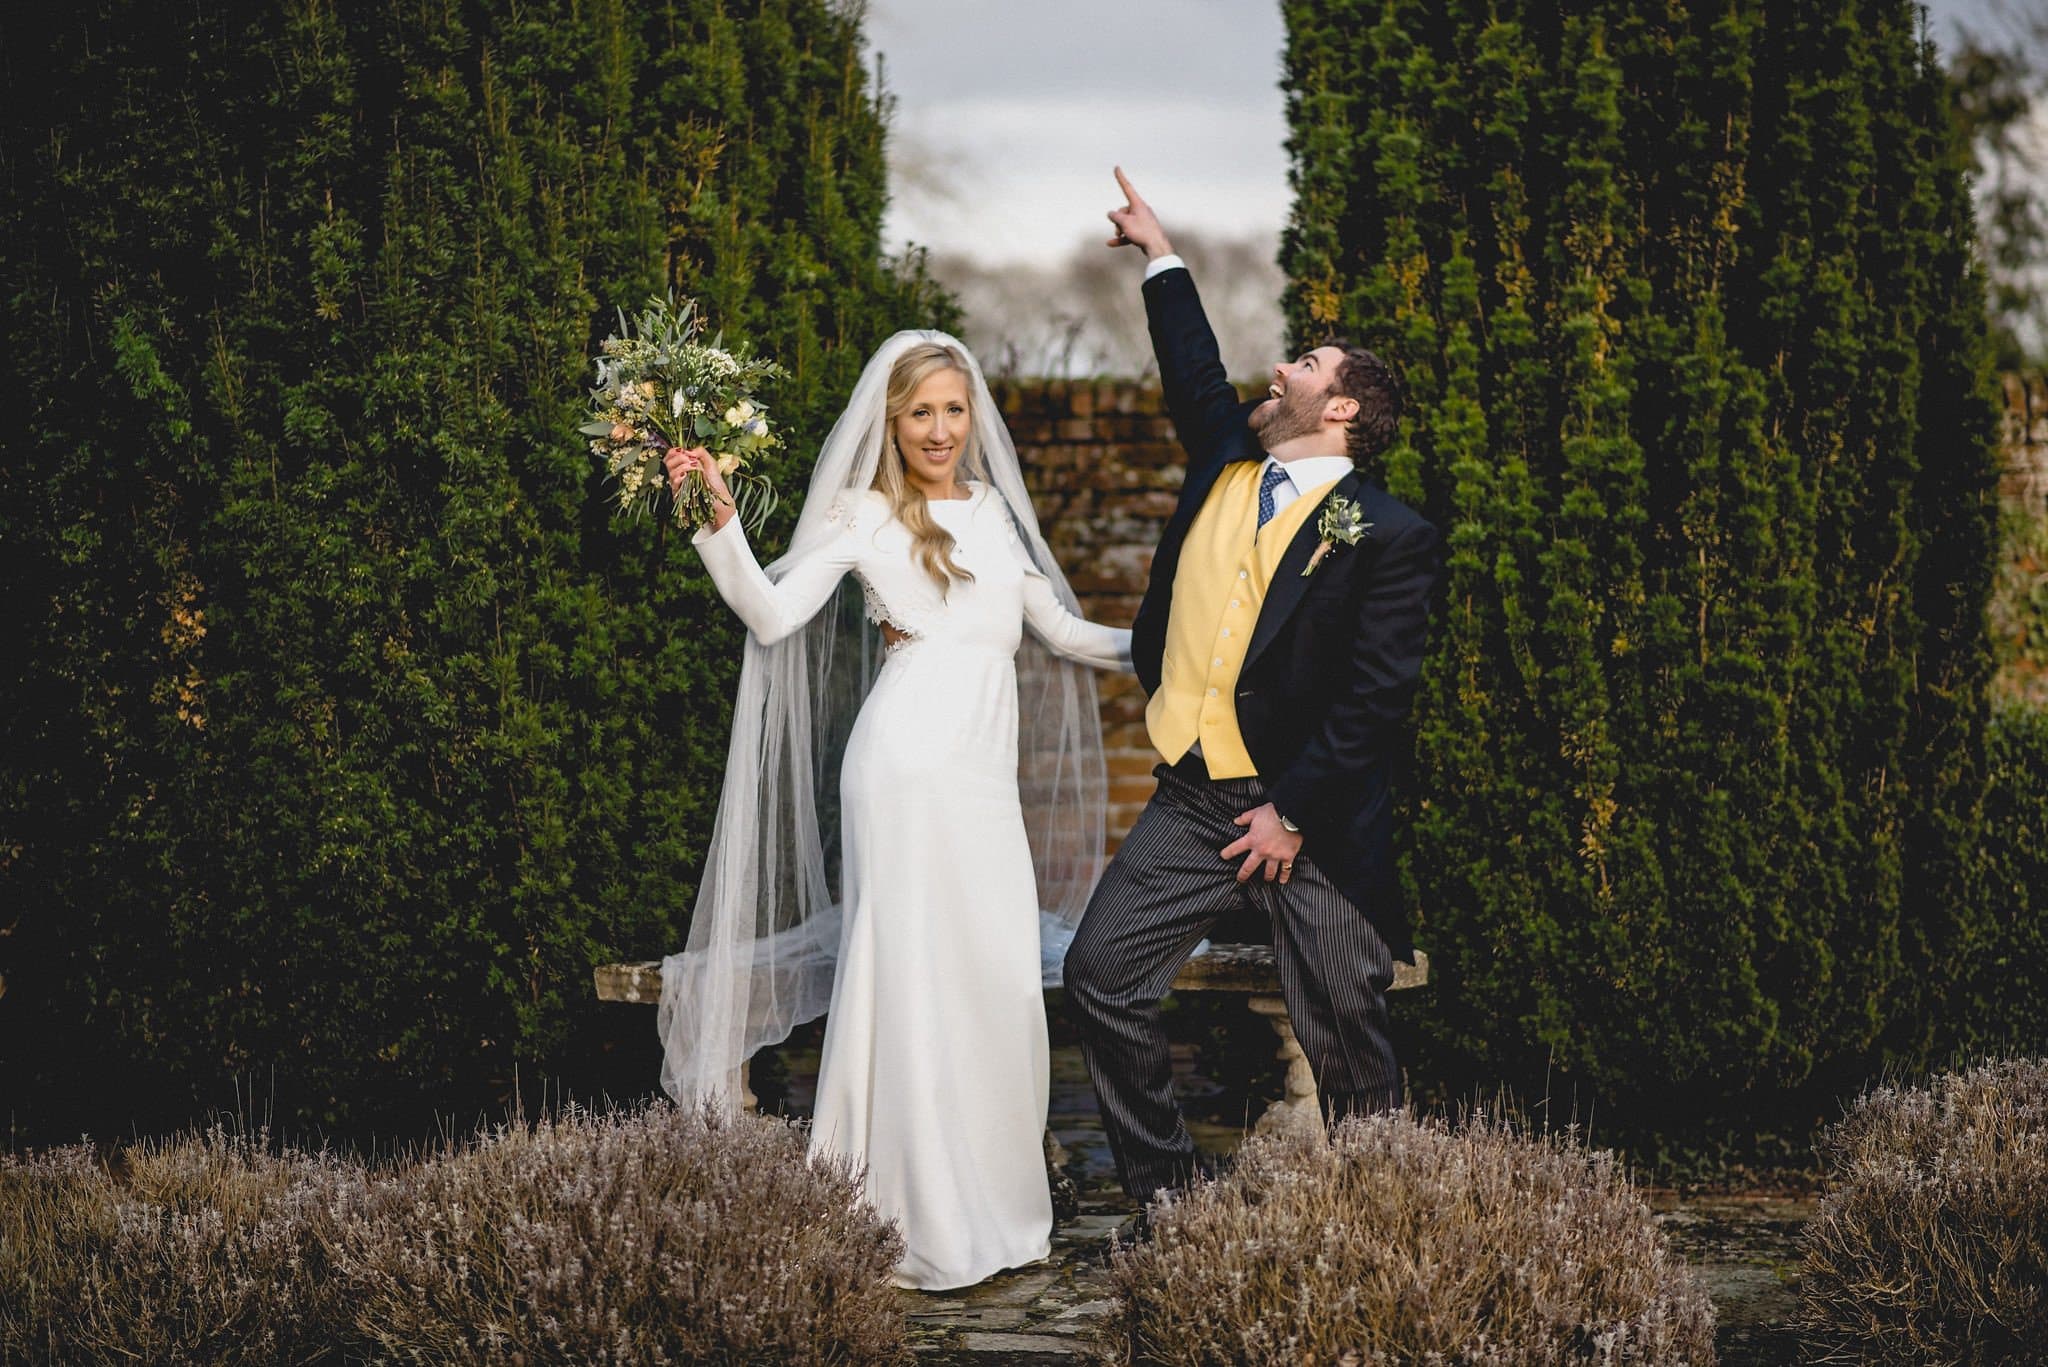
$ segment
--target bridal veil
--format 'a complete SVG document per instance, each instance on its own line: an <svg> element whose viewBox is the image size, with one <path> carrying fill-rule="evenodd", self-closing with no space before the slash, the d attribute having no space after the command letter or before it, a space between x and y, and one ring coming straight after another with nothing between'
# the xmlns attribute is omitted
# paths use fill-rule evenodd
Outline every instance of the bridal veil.
<svg viewBox="0 0 2048 1367"><path fill-rule="evenodd" d="M849 578L806 627L772 646L747 635L722 793L684 950L663 960L658 1024L664 1047L662 1086L676 1101L737 1105L740 1069L752 1054L826 1011L830 998L841 924L838 854L839 757L882 658L879 630L866 620L859 587ZM1106 783L1095 683L1089 669L1061 660L1028 632L1017 657L1020 793L1038 888L1043 981L1052 987L1102 864ZM896 333L870 358L820 453L788 551L765 569L771 581L838 532L826 513L844 493L869 489L887 450L886 390L895 361L912 346L938 342L960 355L969 379L975 439L959 475L983 481L1002 499L1028 552L1065 606L1078 613L1078 602L1040 532L1012 441L977 362L962 344L943 332L915 330Z"/></svg>

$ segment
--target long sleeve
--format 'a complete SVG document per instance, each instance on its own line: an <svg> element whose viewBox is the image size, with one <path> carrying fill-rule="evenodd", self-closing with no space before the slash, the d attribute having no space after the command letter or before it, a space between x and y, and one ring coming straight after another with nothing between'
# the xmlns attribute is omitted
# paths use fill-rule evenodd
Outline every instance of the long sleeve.
<svg viewBox="0 0 2048 1367"><path fill-rule="evenodd" d="M1243 428L1252 405L1243 401L1229 381L1219 348L1189 271L1184 268L1168 268L1147 276L1142 289L1163 392L1180 441L1190 458L1190 474L1217 456L1224 437Z"/></svg>
<svg viewBox="0 0 2048 1367"><path fill-rule="evenodd" d="M1336 802L1332 787L1350 783L1356 774L1382 762L1413 702L1424 658L1428 612L1432 591L1443 570L1443 549L1436 528L1423 521L1388 548L1359 600L1357 630L1352 646L1350 684L1299 756L1268 788L1268 797L1280 812L1306 825Z"/></svg>
<svg viewBox="0 0 2048 1367"><path fill-rule="evenodd" d="M723 598L762 644L772 644L798 631L824 605L839 581L856 564L857 550L853 537L843 529L789 568L779 581L771 581L759 564L746 539L737 516L719 531L699 530L692 539Z"/></svg>
<svg viewBox="0 0 2048 1367"><path fill-rule="evenodd" d="M1059 600L1046 577L1032 564L1021 545L1013 542L1013 550L1024 567L1023 603L1026 622L1032 631L1060 657L1101 670L1128 672L1132 670L1131 631L1091 622L1070 612Z"/></svg>

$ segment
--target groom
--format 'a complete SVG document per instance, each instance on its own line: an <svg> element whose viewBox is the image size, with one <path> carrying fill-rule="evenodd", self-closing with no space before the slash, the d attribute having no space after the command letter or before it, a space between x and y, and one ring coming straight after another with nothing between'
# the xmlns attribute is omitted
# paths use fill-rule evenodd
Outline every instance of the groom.
<svg viewBox="0 0 2048 1367"><path fill-rule="evenodd" d="M1137 245L1148 259L1143 290L1165 398L1188 459L1184 487L1159 544L1132 634L1135 669L1148 694L1147 731L1163 757L1157 791L1105 872L1065 959L1064 979L1123 1186L1138 1201L1191 1180L1196 1156L1175 1097L1158 1004L1193 947L1220 914L1246 899L1270 918L1284 998L1330 1119L1399 1106L1402 1088L1385 1003L1395 957L1412 958L1393 858L1391 774L1422 664L1429 597L1442 569L1438 531L1355 469L1391 444L1400 416L1399 385L1385 363L1364 348L1332 343L1275 365L1267 397L1245 405L1229 383L1191 276L1147 204L1118 170L1127 204L1108 215L1118 231L1110 246Z"/></svg>

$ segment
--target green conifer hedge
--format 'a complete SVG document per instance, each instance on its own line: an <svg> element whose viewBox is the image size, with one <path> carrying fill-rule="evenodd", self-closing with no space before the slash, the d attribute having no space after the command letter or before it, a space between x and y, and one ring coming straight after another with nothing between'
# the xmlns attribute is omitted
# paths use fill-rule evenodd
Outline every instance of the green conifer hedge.
<svg viewBox="0 0 2048 1367"><path fill-rule="evenodd" d="M34 1134L182 1119L246 1077L283 1118L357 1126L424 1108L495 1104L522 1059L550 1068L597 1036L589 965L679 945L717 792L740 636L674 531L608 523L577 425L610 308L673 286L793 372L769 399L793 435L781 483L799 493L806 459L871 347L895 327L951 323L951 306L920 274L882 261L884 105L863 67L858 8L821 0L468 0L465 4L89 0L83 7L11 6L0 20L0 279L8 420L0 425L0 972L0 1056L10 1120Z"/></svg>
<svg viewBox="0 0 2048 1367"><path fill-rule="evenodd" d="M1987 925L1973 857L1987 776L1983 610L1995 552L1996 417L1965 167L1919 7L1901 0L1730 0L1699 6L1288 0L1287 79L1297 208L1283 248L1291 329L1302 342L1348 330L1399 357L1413 393L1413 423L1385 460L1388 485L1448 528L1452 556L1421 701L1408 868L1435 970L1419 1075L1513 1080L1561 1099L1618 1098L1604 1121L1668 1126L1740 1109L1787 1088L1851 1090L1878 1057L1913 1058L1951 1042L1974 997Z"/></svg>

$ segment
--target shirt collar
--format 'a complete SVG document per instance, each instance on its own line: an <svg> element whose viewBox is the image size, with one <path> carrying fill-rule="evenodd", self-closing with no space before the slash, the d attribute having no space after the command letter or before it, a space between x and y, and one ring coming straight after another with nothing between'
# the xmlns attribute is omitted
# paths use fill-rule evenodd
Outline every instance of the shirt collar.
<svg viewBox="0 0 2048 1367"><path fill-rule="evenodd" d="M1308 457L1282 463L1268 453L1263 463L1268 468L1277 466L1283 470L1298 493L1304 493L1334 482L1353 470L1352 462L1345 456Z"/></svg>

